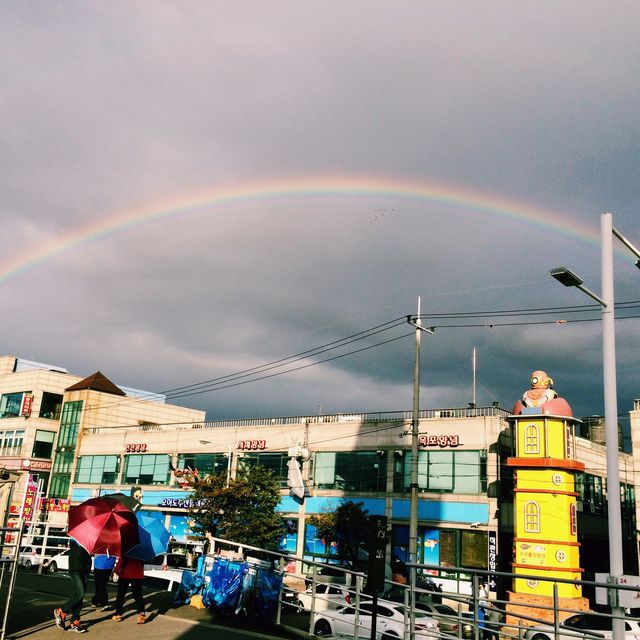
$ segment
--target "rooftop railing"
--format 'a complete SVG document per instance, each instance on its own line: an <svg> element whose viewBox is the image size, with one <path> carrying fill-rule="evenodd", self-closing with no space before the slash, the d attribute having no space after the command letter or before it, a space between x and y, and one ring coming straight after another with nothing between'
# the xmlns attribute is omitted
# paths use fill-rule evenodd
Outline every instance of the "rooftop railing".
<svg viewBox="0 0 640 640"><path fill-rule="evenodd" d="M249 427L260 427L281 426L329 423L360 423L387 422L410 423L412 419L412 411L340 413L334 414L261 418L233 419L214 421L161 424L154 424L120 425L100 427L92 427L85 429L85 433L93 434L116 430L139 431L165 431ZM419 412L419 419L459 419L477 417L496 417L503 418L511 414L507 411L495 405L447 409L426 409Z"/></svg>

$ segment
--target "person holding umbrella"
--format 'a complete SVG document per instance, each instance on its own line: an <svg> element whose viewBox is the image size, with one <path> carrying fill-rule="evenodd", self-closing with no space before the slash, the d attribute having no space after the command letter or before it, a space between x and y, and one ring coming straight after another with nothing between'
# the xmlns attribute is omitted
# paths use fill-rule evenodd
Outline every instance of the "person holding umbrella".
<svg viewBox="0 0 640 640"><path fill-rule="evenodd" d="M123 619L124 602L129 585L136 605L138 614L137 623L142 624L146 623L145 604L142 592L142 585L144 577L144 566L143 561L135 558L123 557L117 559L114 569L114 575L117 576L118 584L115 606L115 613L111 619L120 623Z"/></svg>
<svg viewBox="0 0 640 640"><path fill-rule="evenodd" d="M85 633L87 629L81 626L80 617L82 606L88 583L89 576L91 572L91 555L72 538L70 542L69 561L69 568L68 572L72 589L71 597L60 607L54 609L54 617L57 626L64 630L66 629L66 622L69 616L71 616L71 624L68 630L78 633Z"/></svg>
<svg viewBox="0 0 640 640"><path fill-rule="evenodd" d="M116 558L115 556L108 554L96 554L94 558L93 570L95 589L95 593L91 601L94 606L104 609L108 608L108 598L107 587L111 573L114 567Z"/></svg>

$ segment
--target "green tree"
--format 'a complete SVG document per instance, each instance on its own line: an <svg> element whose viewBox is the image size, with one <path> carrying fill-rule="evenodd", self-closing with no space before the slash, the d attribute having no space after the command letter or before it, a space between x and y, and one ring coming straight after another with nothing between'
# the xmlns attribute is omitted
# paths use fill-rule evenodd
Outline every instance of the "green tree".
<svg viewBox="0 0 640 640"><path fill-rule="evenodd" d="M194 522L194 533L203 535L208 532L218 537L242 544L249 545L270 550L278 550L284 532L282 519L276 511L280 498L280 486L273 473L262 466L253 466L239 474L226 485L226 474L215 474L193 481L192 505L189 511L189 516Z"/></svg>
<svg viewBox="0 0 640 640"><path fill-rule="evenodd" d="M331 511L327 510L321 513L310 516L308 521L317 529L319 537L325 540L326 555L328 556L331 542L336 543L339 558L349 560L354 567L359 566L360 549L366 549L369 529L369 521L368 510L363 508L364 503L342 499L336 509Z"/></svg>

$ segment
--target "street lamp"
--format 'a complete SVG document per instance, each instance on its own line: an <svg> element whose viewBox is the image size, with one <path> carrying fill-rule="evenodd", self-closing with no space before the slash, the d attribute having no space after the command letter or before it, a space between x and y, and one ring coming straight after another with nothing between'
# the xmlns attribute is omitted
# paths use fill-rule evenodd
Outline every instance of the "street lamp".
<svg viewBox="0 0 640 640"><path fill-rule="evenodd" d="M575 286L602 305L603 359L604 404L607 484L609 549L610 569L609 583L617 583L623 574L623 562L619 465L617 423L618 418L617 401L613 267L613 253L612 240L613 234L624 243L639 259L636 264L640 269L640 252L612 226L612 215L604 212L601 216L601 264L602 298L583 286L583 281L574 273L565 267L553 268L549 274L565 286ZM618 606L617 593L610 592L610 601L613 617L613 640L624 640L624 608Z"/></svg>

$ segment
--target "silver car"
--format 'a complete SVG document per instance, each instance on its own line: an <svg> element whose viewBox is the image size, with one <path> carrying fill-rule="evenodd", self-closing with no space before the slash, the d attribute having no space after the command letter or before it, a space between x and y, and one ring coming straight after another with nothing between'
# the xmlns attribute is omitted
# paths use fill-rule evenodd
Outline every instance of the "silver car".
<svg viewBox="0 0 640 640"><path fill-rule="evenodd" d="M340 608L336 610L328 610L314 615L313 630L316 636L344 635L354 637L357 626L359 638L366 639L371 637L373 602L361 603L357 617L355 608L350 606ZM383 640L395 640L405 637L405 631L409 613L403 605L386 601L381 601L377 603L376 616L376 638ZM415 639L420 640L435 638L439 636L439 626L437 621L423 612L415 611Z"/></svg>
<svg viewBox="0 0 640 640"><path fill-rule="evenodd" d="M569 617L560 624L558 640L595 639L610 639L612 635L612 617L590 613L581 613ZM524 634L525 640L555 640L554 625L541 624L530 628ZM625 640L636 640L640 635L640 624L635 620L625 620Z"/></svg>

